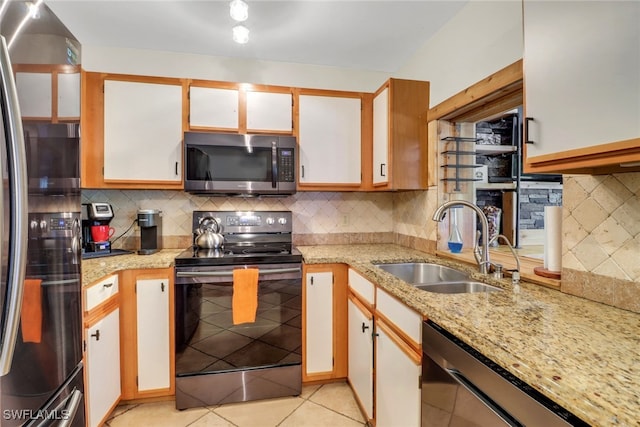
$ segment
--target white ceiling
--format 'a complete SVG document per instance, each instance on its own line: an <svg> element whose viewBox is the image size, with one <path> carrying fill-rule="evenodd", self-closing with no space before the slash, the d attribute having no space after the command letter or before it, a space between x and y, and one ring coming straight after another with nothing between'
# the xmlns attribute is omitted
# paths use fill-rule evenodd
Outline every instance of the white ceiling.
<svg viewBox="0 0 640 427"><path fill-rule="evenodd" d="M469 0L355 1L297 0L293 1L245 0L249 5L249 17L245 24L250 30L250 42L244 46L231 41L231 30L235 23L229 16L229 1L223 0L108 0L44 0L82 45L154 50L344 67L372 71L395 72L445 23L451 19Z"/></svg>

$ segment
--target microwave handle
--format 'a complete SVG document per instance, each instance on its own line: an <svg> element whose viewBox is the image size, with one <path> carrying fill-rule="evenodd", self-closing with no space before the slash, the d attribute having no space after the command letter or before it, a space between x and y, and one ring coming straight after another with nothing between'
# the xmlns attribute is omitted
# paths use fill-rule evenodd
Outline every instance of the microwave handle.
<svg viewBox="0 0 640 427"><path fill-rule="evenodd" d="M278 170L278 153L276 143L274 140L272 143L272 188L277 188Z"/></svg>

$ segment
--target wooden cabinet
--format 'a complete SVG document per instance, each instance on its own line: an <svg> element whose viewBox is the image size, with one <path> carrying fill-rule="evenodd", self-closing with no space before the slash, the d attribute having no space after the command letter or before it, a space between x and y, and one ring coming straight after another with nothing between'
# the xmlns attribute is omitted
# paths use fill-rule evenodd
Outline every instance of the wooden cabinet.
<svg viewBox="0 0 640 427"><path fill-rule="evenodd" d="M346 377L347 365L346 355L347 335L345 326L347 322L347 306L346 265L304 265L303 301L303 363L303 381L307 382Z"/></svg>
<svg viewBox="0 0 640 427"><path fill-rule="evenodd" d="M375 344L375 418L377 427L396 426L421 426L421 396L420 383L421 367L422 317L402 303L378 287L376 291L375 330L376 335Z"/></svg>
<svg viewBox="0 0 640 427"><path fill-rule="evenodd" d="M80 67L63 65L17 64L14 67L17 92L22 118L26 120L44 121L53 123L66 122L78 122L80 118Z"/></svg>
<svg viewBox="0 0 640 427"><path fill-rule="evenodd" d="M149 397L169 396L174 394L175 388L174 348L173 269L126 270L122 274L121 331L122 341L121 356L123 364L122 373L123 392L122 399L127 400Z"/></svg>
<svg viewBox="0 0 640 427"><path fill-rule="evenodd" d="M640 2L543 2L524 0L524 58L525 116L531 119L527 121L525 140L532 143L524 144L526 172L608 172L638 170L627 166L640 161L640 32ZM592 30L607 27L605 32Z"/></svg>
<svg viewBox="0 0 640 427"><path fill-rule="evenodd" d="M195 130L254 133L291 134L293 129L293 104L292 89L284 87L266 86L219 82L198 81L190 82L189 89L189 130Z"/></svg>
<svg viewBox="0 0 640 427"><path fill-rule="evenodd" d="M81 161L81 182L83 188L107 188L182 189L183 87L183 81L178 79L93 73L83 72L82 76Z"/></svg>
<svg viewBox="0 0 640 427"><path fill-rule="evenodd" d="M421 426L421 392L420 387L421 359L386 322L377 318L375 323L376 331L376 381L375 385L376 393L376 427L399 426Z"/></svg>
<svg viewBox="0 0 640 427"><path fill-rule="evenodd" d="M83 336L85 352L84 357L84 365L87 425L91 427L102 425L113 409L118 404L121 394L120 369L120 311L118 305L118 275L113 275L85 288L84 293L84 327Z"/></svg>
<svg viewBox="0 0 640 427"><path fill-rule="evenodd" d="M373 135L372 139L373 149L372 184L375 189L409 190L426 189L428 185L433 184L428 182L428 168L429 160L427 139L428 134L426 113L429 107L429 82L408 80L390 79L373 95Z"/></svg>
<svg viewBox="0 0 640 427"><path fill-rule="evenodd" d="M373 284L365 279L353 270L349 268L348 323L348 379L360 408L368 421L373 420L374 376L374 334L373 305L375 288Z"/></svg>
<svg viewBox="0 0 640 427"><path fill-rule="evenodd" d="M358 189L362 182L362 95L357 93L320 91L301 91L298 98L298 119L299 169L298 173L300 189L322 189L326 190L337 189Z"/></svg>
<svg viewBox="0 0 640 427"><path fill-rule="evenodd" d="M135 82L112 80L105 80L104 85L104 181L147 181L180 183L182 179L182 86L178 84Z"/></svg>

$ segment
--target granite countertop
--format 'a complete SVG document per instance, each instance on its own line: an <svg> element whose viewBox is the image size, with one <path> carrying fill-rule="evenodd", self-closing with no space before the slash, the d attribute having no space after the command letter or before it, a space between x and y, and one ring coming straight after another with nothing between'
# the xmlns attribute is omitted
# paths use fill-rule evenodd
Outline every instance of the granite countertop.
<svg viewBox="0 0 640 427"><path fill-rule="evenodd" d="M640 426L640 315L524 282L515 288L508 280L484 279L472 266L462 265L418 251L391 244L298 246L307 264L346 263L370 280L395 296L413 309L437 323L512 373L593 426ZM459 267L471 272L473 278L503 287L504 292L469 294L437 294L419 290L374 266L372 262L405 262L409 261L430 262Z"/></svg>
<svg viewBox="0 0 640 427"><path fill-rule="evenodd" d="M147 255L128 254L82 260L82 286L87 286L109 275L122 270L133 269L160 268L168 268L173 266L175 257L185 249L164 249L153 254Z"/></svg>

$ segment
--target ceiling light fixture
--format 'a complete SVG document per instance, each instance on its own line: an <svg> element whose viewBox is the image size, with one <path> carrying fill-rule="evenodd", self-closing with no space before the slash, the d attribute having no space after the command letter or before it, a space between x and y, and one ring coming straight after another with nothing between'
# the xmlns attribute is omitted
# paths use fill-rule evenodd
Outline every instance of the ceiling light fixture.
<svg viewBox="0 0 640 427"><path fill-rule="evenodd" d="M248 9L249 7L247 3L242 0L234 0L230 2L230 15L235 21L242 22L248 19Z"/></svg>
<svg viewBox="0 0 640 427"><path fill-rule="evenodd" d="M233 26L232 32L233 30L233 40L237 43L242 44L246 44L249 40L249 29L245 27L242 25L238 25L234 27Z"/></svg>

